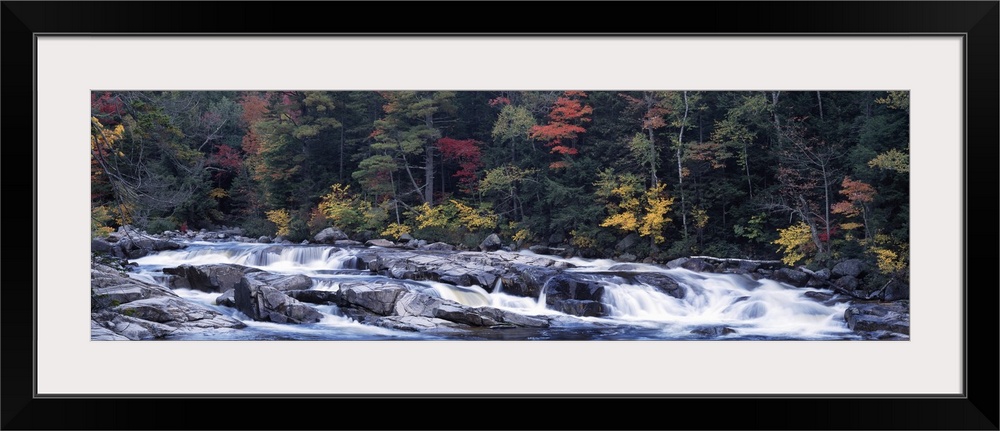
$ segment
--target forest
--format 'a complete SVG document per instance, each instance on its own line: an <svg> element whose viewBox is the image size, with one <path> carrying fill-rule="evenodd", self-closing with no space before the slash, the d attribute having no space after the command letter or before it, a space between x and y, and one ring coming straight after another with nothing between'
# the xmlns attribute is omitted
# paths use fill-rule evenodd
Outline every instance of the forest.
<svg viewBox="0 0 1000 431"><path fill-rule="evenodd" d="M892 278L907 282L909 233L909 93L904 91L95 91L91 95L91 236L103 236L128 223L152 233L238 226L246 236L301 242L332 226L358 240L416 238L472 249L493 232L512 250L538 245L561 249L566 255L659 263L679 257L698 255L750 259L780 259L785 265L827 269L839 260L858 257L877 269L879 277L868 277L869 290Z"/></svg>

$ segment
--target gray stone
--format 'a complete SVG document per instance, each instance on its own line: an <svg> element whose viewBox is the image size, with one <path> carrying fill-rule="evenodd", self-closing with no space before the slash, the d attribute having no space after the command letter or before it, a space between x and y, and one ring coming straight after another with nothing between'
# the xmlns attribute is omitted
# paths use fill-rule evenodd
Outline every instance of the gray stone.
<svg viewBox="0 0 1000 431"><path fill-rule="evenodd" d="M850 329L860 332L885 331L909 335L909 310L907 306L901 302L881 304L877 303L855 303L845 311L845 319Z"/></svg>
<svg viewBox="0 0 1000 431"><path fill-rule="evenodd" d="M312 288L312 280L307 276L299 274L288 275L286 274L278 274L260 271L261 272L250 272L246 274L246 279L275 289L281 291L302 290Z"/></svg>
<svg viewBox="0 0 1000 431"><path fill-rule="evenodd" d="M895 301L910 298L910 292L909 285L905 283L893 280L893 281L889 283L884 292L884 300L889 301Z"/></svg>
<svg viewBox="0 0 1000 431"><path fill-rule="evenodd" d="M624 253L619 256L617 260L623 262L634 262L637 258L637 256L633 254L629 253Z"/></svg>
<svg viewBox="0 0 1000 431"><path fill-rule="evenodd" d="M394 314L396 301L409 290L404 285L388 283L343 283L340 288L341 297L344 302L357 307L361 307L373 313L384 316L390 315Z"/></svg>
<svg viewBox="0 0 1000 431"><path fill-rule="evenodd" d="M235 308L236 307L235 296L235 289L228 289L223 294L216 298L215 303L217 305Z"/></svg>
<svg viewBox="0 0 1000 431"><path fill-rule="evenodd" d="M369 246L386 247L394 247L397 245L392 242L385 239L370 239L364 243Z"/></svg>
<svg viewBox="0 0 1000 431"><path fill-rule="evenodd" d="M318 233L314 236L314 240L318 243L331 244L335 241L342 240L348 240L349 238L343 231L330 227L324 229Z"/></svg>
<svg viewBox="0 0 1000 431"><path fill-rule="evenodd" d="M271 238L267 236L260 236L257 240L258 243L264 243L266 244L271 243Z"/></svg>
<svg viewBox="0 0 1000 431"><path fill-rule="evenodd" d="M636 233L631 233L618 242L615 247L615 251L622 252L629 249L635 245L639 241L639 237Z"/></svg>
<svg viewBox="0 0 1000 431"><path fill-rule="evenodd" d="M859 259L849 259L836 264L832 271L833 276L838 277L850 276L852 277L859 278L867 269L865 263Z"/></svg>
<svg viewBox="0 0 1000 431"><path fill-rule="evenodd" d="M173 288L187 288L216 293L232 289L238 284L244 275L261 271L257 269L234 264L210 264L197 266L183 265L172 268L164 268L162 273L175 276L171 278L170 283Z"/></svg>
<svg viewBox="0 0 1000 431"><path fill-rule="evenodd" d="M423 250L438 251L451 251L455 250L455 247L449 244L441 242L434 242L436 243L427 244L419 247L419 249Z"/></svg>
<svg viewBox="0 0 1000 431"><path fill-rule="evenodd" d="M798 287L804 287L810 279L810 275L798 270L790 268L781 268L773 272L772 276L772 280Z"/></svg>
<svg viewBox="0 0 1000 431"><path fill-rule="evenodd" d="M113 253L113 245L107 241L97 238L93 238L91 244L91 251L98 253Z"/></svg>
<svg viewBox="0 0 1000 431"><path fill-rule="evenodd" d="M490 233L479 245L479 249L484 252L496 251L500 249L502 245L502 242L498 235L494 233Z"/></svg>
<svg viewBox="0 0 1000 431"><path fill-rule="evenodd" d="M254 320L259 321L267 321L279 323L312 323L321 320L323 316L313 308L294 299L274 288L267 286L244 277L243 282L239 283L235 289L235 296L236 308Z"/></svg>
<svg viewBox="0 0 1000 431"><path fill-rule="evenodd" d="M854 291L859 287L859 283L858 279L850 275L842 276L834 281L834 285L838 287L847 291Z"/></svg>
<svg viewBox="0 0 1000 431"><path fill-rule="evenodd" d="M287 295L299 301L307 303L318 304L329 304L336 303L339 296L338 292L321 290L292 290L283 292Z"/></svg>

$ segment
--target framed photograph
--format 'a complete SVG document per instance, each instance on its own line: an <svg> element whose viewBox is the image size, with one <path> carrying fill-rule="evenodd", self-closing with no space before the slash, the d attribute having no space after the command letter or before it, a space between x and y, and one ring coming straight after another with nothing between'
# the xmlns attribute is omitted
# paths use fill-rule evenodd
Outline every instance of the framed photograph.
<svg viewBox="0 0 1000 431"><path fill-rule="evenodd" d="M573 10L555 32L451 29L425 33L411 22L392 32L320 19L319 5L266 3L174 5L4 2L6 142L32 160L33 218L9 222L8 241L32 224L31 277L11 277L26 257L9 255L8 288L4 290L4 428L267 428L310 427L286 416L226 415L195 423L178 414L216 397L257 408L371 403L405 411L389 428L413 428L405 419L429 413L419 400L528 403L564 398L589 404L644 401L633 419L561 416L551 424L629 428L651 421L661 409L721 408L727 413L672 421L663 428L928 428L998 429L996 380L988 377L997 364L997 290L974 274L995 264L995 254L970 248L969 235L995 237L995 208L978 208L997 199L998 2L685 3L685 16L700 10L718 22L580 31L568 17L596 15ZM634 23L635 11L608 5L601 20ZM333 428L369 428L364 417L327 422ZM523 427L512 417L490 422L506 429ZM28 187L23 173L7 180Z"/></svg>

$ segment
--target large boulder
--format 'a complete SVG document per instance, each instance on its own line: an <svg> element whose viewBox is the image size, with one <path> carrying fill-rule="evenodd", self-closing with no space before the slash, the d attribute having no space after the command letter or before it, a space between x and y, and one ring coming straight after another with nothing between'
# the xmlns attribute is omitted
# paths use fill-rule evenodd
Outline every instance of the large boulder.
<svg viewBox="0 0 1000 431"><path fill-rule="evenodd" d="M892 303L855 303L845 311L845 319L850 329L859 332L871 332L886 331L901 334L909 334L910 321L908 305L903 301Z"/></svg>
<svg viewBox="0 0 1000 431"><path fill-rule="evenodd" d="M868 270L864 262L859 259L848 259L836 264L832 270L832 275L835 277L841 277L848 276L858 278Z"/></svg>
<svg viewBox="0 0 1000 431"><path fill-rule="evenodd" d="M651 272L649 273L636 273L631 278L636 282L646 284L653 287L666 294L675 298L682 299L686 296L687 290L674 279L667 274Z"/></svg>
<svg viewBox="0 0 1000 431"><path fill-rule="evenodd" d="M596 277L584 274L560 273L551 279L545 286L545 300L547 308L553 309L565 313L580 316L602 316L606 314L606 308L601 302L605 289Z"/></svg>
<svg viewBox="0 0 1000 431"><path fill-rule="evenodd" d="M894 280L886 286L883 299L887 301L895 301L905 299L909 299L910 293L909 284Z"/></svg>
<svg viewBox="0 0 1000 431"><path fill-rule="evenodd" d="M213 264L193 266L184 264L177 267L163 269L164 274L172 275L170 282L172 288L185 288L214 293L220 293L235 288L245 274L261 271L257 269L234 264Z"/></svg>
<svg viewBox="0 0 1000 431"><path fill-rule="evenodd" d="M618 242L615 246L615 251L622 252L629 249L639 242L639 238L638 234L631 233Z"/></svg>
<svg viewBox="0 0 1000 431"><path fill-rule="evenodd" d="M484 239L479 245L479 249L484 252L496 251L500 249L502 245L502 241L496 233L492 233Z"/></svg>
<svg viewBox="0 0 1000 431"><path fill-rule="evenodd" d="M396 244L391 241L384 239L370 239L364 243L369 246L384 247L396 247Z"/></svg>
<svg viewBox="0 0 1000 431"><path fill-rule="evenodd" d="M202 305L182 298L166 288L129 277L108 266L97 264L91 265L92 315L92 340L139 340L160 338L173 333L211 330L228 328L233 329L245 327L243 323Z"/></svg>
<svg viewBox="0 0 1000 431"><path fill-rule="evenodd" d="M266 285L249 277L245 276L235 289L234 298L237 309L256 321L267 321L279 323L293 323L293 324L318 322L324 316L312 307L286 295L277 289Z"/></svg>
<svg viewBox="0 0 1000 431"><path fill-rule="evenodd" d="M355 307L360 307L366 310L379 315L386 316L395 314L396 301L403 295L408 292L407 288L401 284L395 283L381 282L379 283L345 283L341 284L339 292L343 302Z"/></svg>
<svg viewBox="0 0 1000 431"><path fill-rule="evenodd" d="M283 291L304 290L312 287L312 280L307 276L299 274L278 274L260 271L251 271L246 274L245 278L249 280L275 289L279 291Z"/></svg>
<svg viewBox="0 0 1000 431"><path fill-rule="evenodd" d="M791 268L781 268L773 272L772 277L773 280L793 286L798 287L805 287L811 278L809 274L799 270Z"/></svg>
<svg viewBox="0 0 1000 431"><path fill-rule="evenodd" d="M345 233L338 229L330 227L324 229L315 235L314 238L315 242L320 243L327 244L331 244L339 240L348 240L349 238Z"/></svg>
<svg viewBox="0 0 1000 431"><path fill-rule="evenodd" d="M418 245L418 248L422 250L437 251L451 251L455 250L455 247L449 244L441 242L437 242L424 245Z"/></svg>

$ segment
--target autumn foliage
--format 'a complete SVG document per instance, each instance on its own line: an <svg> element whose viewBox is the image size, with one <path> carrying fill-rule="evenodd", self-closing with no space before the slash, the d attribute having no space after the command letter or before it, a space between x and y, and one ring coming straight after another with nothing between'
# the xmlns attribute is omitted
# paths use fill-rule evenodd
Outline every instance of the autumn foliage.
<svg viewBox="0 0 1000 431"><path fill-rule="evenodd" d="M557 99L548 115L549 122L546 124L533 126L529 131L529 137L537 140L546 141L546 146L550 148L551 153L569 156L578 154L578 149L572 145L578 136L587 130L581 125L592 120L587 116L593 113L593 108L580 100L587 97L586 93L579 91L567 91ZM553 167L564 167L566 162L554 162Z"/></svg>

